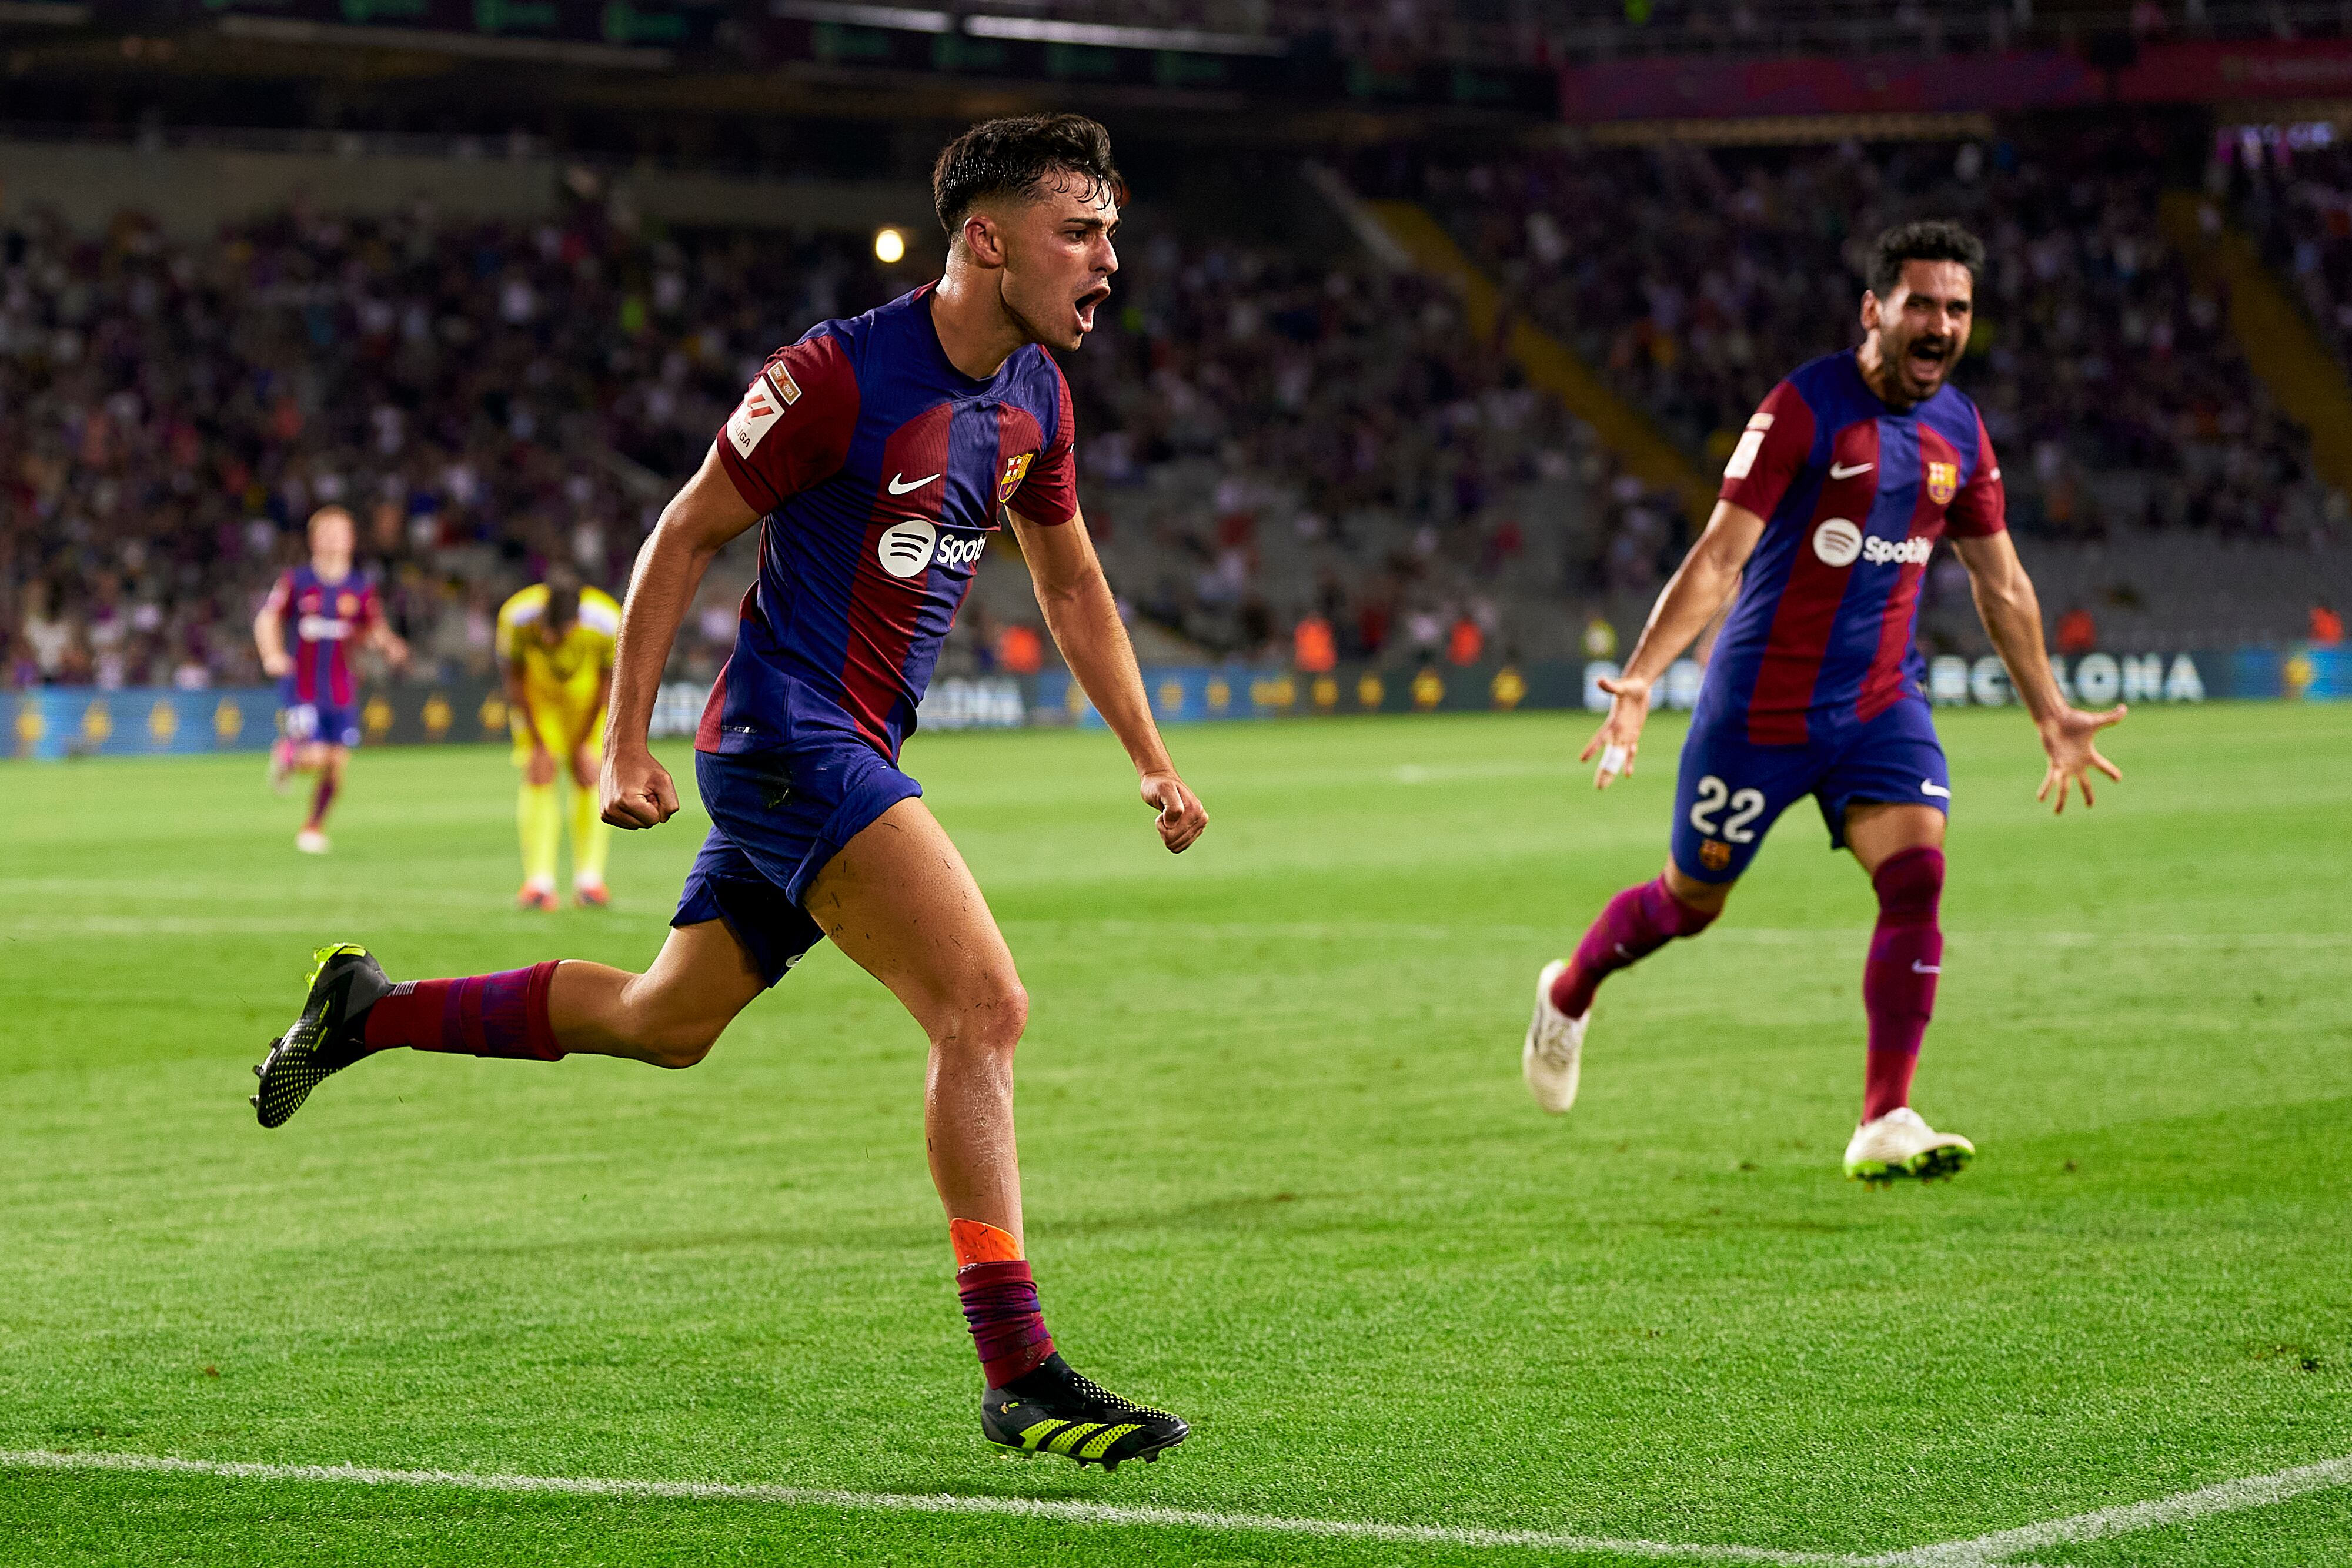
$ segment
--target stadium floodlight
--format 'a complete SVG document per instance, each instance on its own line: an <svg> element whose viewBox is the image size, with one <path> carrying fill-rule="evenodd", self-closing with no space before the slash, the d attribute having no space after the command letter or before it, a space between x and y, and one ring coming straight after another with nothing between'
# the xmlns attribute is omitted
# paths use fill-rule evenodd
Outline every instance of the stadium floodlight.
<svg viewBox="0 0 2352 1568"><path fill-rule="evenodd" d="M907 249L904 233L894 226L885 226L878 229L874 236L873 248L877 260L886 266L897 265L904 256Z"/></svg>

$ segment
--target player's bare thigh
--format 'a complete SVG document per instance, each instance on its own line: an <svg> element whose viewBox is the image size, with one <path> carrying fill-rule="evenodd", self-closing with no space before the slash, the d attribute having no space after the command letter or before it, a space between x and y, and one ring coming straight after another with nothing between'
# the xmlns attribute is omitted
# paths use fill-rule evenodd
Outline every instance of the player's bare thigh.
<svg viewBox="0 0 2352 1568"><path fill-rule="evenodd" d="M980 1044L1009 1046L1018 1039L1026 1018L1026 999L1008 947L973 877L948 835L919 798L899 800L853 838L816 876L804 908L839 948L893 991L937 1044L961 1036Z"/></svg>
<svg viewBox="0 0 2352 1568"><path fill-rule="evenodd" d="M1934 807L1910 802L1858 802L1847 807L1843 822L1844 841L1867 875L1874 875L1879 866L1892 855L1912 848L1943 846L1947 824L1945 813Z"/></svg>

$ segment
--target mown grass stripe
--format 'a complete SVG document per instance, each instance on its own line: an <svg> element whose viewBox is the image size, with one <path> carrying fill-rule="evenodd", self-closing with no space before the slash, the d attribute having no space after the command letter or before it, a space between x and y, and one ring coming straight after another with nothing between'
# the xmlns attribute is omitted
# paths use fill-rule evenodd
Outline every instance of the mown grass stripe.
<svg viewBox="0 0 2352 1568"><path fill-rule="evenodd" d="M606 1498L750 1502L882 1512L999 1515L1123 1526L1201 1529L1427 1545L1517 1548L1653 1558L1774 1564L1795 1568L1872 1568L1886 1559L1727 1544L1663 1542L1531 1531L1313 1519L1010 1497L882 1493L734 1483L498 1474L199 1460L133 1454L0 1450L0 1469L203 1476L234 1479L340 1483Z"/></svg>

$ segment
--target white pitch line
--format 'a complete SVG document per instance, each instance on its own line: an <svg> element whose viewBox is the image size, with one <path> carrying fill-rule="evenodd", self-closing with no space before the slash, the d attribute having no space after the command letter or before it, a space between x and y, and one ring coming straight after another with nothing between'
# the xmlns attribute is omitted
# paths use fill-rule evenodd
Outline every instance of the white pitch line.
<svg viewBox="0 0 2352 1568"><path fill-rule="evenodd" d="M2020 1554L2043 1547L2144 1531L2216 1514L2273 1505L2310 1492L2352 1485L2352 1456L2254 1477L2228 1481L2164 1498L2106 1509L1959 1542L1941 1543L1896 1554L1890 1562L1896 1568L1975 1568L2014 1561Z"/></svg>
<svg viewBox="0 0 2352 1568"><path fill-rule="evenodd" d="M782 1486L209 1461L131 1454L0 1450L0 1469L199 1475L226 1479L306 1481L665 1500L742 1501L864 1511L1032 1517L1096 1524L1181 1527L1414 1544L1526 1549L1688 1561L1732 1562L1811 1568L2029 1568L2018 1555L2038 1548L2149 1530L2211 1515L2276 1504L2315 1491L2352 1485L2352 1456L1973 1538L1871 1555L1792 1551L1736 1544L1682 1543L1518 1530L1300 1518L1008 1497L879 1493Z"/></svg>
<svg viewBox="0 0 2352 1568"><path fill-rule="evenodd" d="M1675 1543L1542 1531L1297 1518L1010 1497L879 1493L778 1486L540 1476L207 1461L126 1454L0 1450L0 1469L198 1475L230 1479L331 1482L604 1498L753 1502L864 1511L1029 1517L1107 1525L1180 1527L1423 1545L1515 1548L1651 1558L1771 1564L1780 1568L1874 1568L1886 1559L1727 1544Z"/></svg>

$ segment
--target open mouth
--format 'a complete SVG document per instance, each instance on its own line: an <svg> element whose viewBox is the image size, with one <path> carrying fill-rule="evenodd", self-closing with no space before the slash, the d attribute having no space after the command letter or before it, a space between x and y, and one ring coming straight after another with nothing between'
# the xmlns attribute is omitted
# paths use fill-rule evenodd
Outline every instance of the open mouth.
<svg viewBox="0 0 2352 1568"><path fill-rule="evenodd" d="M1108 284L1099 284L1080 295L1075 302L1076 315L1082 330L1091 331L1097 308L1110 297L1111 289Z"/></svg>
<svg viewBox="0 0 2352 1568"><path fill-rule="evenodd" d="M1906 367L1915 380L1924 382L1936 380L1943 375L1951 352L1951 345L1941 340L1916 340L1909 346L1906 355Z"/></svg>

